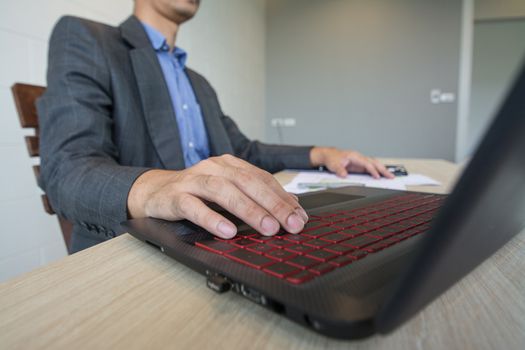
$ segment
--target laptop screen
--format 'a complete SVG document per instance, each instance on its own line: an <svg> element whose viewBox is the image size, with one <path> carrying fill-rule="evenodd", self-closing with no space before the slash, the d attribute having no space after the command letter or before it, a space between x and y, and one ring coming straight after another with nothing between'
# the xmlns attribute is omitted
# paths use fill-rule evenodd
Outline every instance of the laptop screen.
<svg viewBox="0 0 525 350"><path fill-rule="evenodd" d="M431 230L422 242L412 264L400 279L392 296L384 305L376 320L379 332L388 332L409 318L472 270L522 230L525 226L525 101L525 65L510 90L495 119L466 170L434 222Z"/></svg>

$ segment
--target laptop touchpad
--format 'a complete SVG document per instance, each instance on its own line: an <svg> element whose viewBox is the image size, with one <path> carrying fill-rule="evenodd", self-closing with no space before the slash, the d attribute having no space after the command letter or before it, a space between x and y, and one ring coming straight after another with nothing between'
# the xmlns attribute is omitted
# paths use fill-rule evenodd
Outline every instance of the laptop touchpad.
<svg viewBox="0 0 525 350"><path fill-rule="evenodd" d="M299 197L299 201L302 207L307 210L316 208L328 205L332 205L358 199L363 198L363 196L351 195L329 192L325 192L321 193L314 193L310 195L306 195Z"/></svg>

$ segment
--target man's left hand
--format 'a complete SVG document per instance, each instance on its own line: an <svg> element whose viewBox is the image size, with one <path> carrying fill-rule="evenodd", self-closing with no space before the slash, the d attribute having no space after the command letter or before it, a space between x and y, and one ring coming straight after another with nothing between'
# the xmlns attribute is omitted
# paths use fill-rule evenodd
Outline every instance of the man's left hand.
<svg viewBox="0 0 525 350"><path fill-rule="evenodd" d="M342 150L330 147L313 147L310 153L310 159L313 166L324 166L335 174L340 177L346 177L349 172L363 173L365 172L377 179L383 176L387 178L394 178L394 175L387 170L386 167L377 160L363 155L358 152L350 150Z"/></svg>

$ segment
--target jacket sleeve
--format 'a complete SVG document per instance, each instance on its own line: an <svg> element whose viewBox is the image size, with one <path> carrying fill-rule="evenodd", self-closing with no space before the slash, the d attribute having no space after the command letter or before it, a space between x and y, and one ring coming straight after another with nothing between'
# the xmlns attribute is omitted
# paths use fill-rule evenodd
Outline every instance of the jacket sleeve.
<svg viewBox="0 0 525 350"><path fill-rule="evenodd" d="M190 70L191 74L204 89L211 100L209 101L215 110L216 110L232 146L234 155L272 173L288 168L293 169L311 169L310 156L310 152L313 146L295 146L268 144L255 140L248 139L240 130L234 121L223 113L216 93L209 82L202 76L194 71Z"/></svg>
<svg viewBox="0 0 525 350"><path fill-rule="evenodd" d="M255 165L272 173L282 170L286 168L291 169L308 169L312 168L310 161L310 152L313 146L299 146L279 145L263 143L256 140L249 140L240 130L234 121L226 115L222 114L222 122L226 130L234 149L235 155Z"/></svg>
<svg viewBox="0 0 525 350"><path fill-rule="evenodd" d="M64 17L56 24L50 40L47 80L49 84L44 95L38 100L37 105L40 122L40 141L41 167L40 186L47 194L56 213L74 223L84 226L91 225L110 231L118 231L119 223L127 218L127 197L130 189L136 178L149 169L123 166L118 164L118 151L112 139L112 97L110 73L99 44L96 39L97 26L73 17Z"/></svg>

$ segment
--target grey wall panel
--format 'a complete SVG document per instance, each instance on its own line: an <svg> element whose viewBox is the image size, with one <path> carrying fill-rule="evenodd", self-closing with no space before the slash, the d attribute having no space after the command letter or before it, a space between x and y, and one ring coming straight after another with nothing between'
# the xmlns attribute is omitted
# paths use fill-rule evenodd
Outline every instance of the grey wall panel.
<svg viewBox="0 0 525 350"><path fill-rule="evenodd" d="M472 153L492 119L504 95L512 81L521 63L525 61L525 19L517 19L515 20L485 21L476 22L474 29L474 41L470 114L468 121L468 152Z"/></svg>
<svg viewBox="0 0 525 350"><path fill-rule="evenodd" d="M385 156L454 158L457 103L430 104L430 89L439 88L444 91L457 92L459 61L461 18L461 1L401 0L272 0L268 3L267 20L267 89L266 94L267 138L271 141L278 141L276 129L270 126L270 119L284 117L297 118L297 127L283 129L284 141L288 143L327 145L358 149L372 155Z"/></svg>

